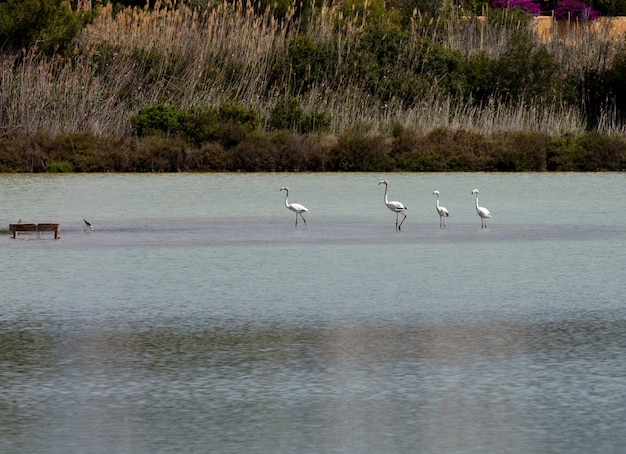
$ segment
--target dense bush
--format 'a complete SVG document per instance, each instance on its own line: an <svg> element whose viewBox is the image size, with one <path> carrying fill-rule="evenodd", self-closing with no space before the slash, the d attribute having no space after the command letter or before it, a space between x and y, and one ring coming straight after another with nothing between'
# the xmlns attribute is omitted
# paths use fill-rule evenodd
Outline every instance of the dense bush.
<svg viewBox="0 0 626 454"><path fill-rule="evenodd" d="M496 0L491 3L491 8L498 10L510 9L517 8L522 10L533 15L540 15L541 11L538 4L530 0Z"/></svg>
<svg viewBox="0 0 626 454"><path fill-rule="evenodd" d="M582 154L580 142L573 137L568 135L550 140L547 146L547 158L546 169L552 171L573 171L578 170L577 168Z"/></svg>
<svg viewBox="0 0 626 454"><path fill-rule="evenodd" d="M494 0L491 4L491 8L498 10L509 10L516 9L532 15L537 16L542 14L542 10L546 13L551 13L556 19L569 20L595 20L598 16L598 12L582 0L549 0L536 2L532 0Z"/></svg>
<svg viewBox="0 0 626 454"><path fill-rule="evenodd" d="M64 54L70 49L73 40L77 37L80 30L80 17L71 11L68 2L61 0L14 0L0 3L0 42L2 46L7 46L16 52L24 48L28 49L35 47L45 54L59 53Z"/></svg>
<svg viewBox="0 0 626 454"><path fill-rule="evenodd" d="M538 134L518 133L514 133L499 138L498 142L502 145L491 157L491 164L496 171L518 172L523 171L543 171L547 170L547 146L549 141L548 137Z"/></svg>
<svg viewBox="0 0 626 454"><path fill-rule="evenodd" d="M547 169L552 170L577 171L614 171L626 169L626 143L623 138L603 136L595 132L589 132L579 138L565 137L553 140L549 143Z"/></svg>
<svg viewBox="0 0 626 454"><path fill-rule="evenodd" d="M417 134L413 131L402 129L394 131L393 153L398 170L407 171L432 172L449 171L469 171L494 170L489 163L489 157L494 154L494 142L488 138L483 137L477 134L462 130L453 131L443 128L438 128L423 136Z"/></svg>
<svg viewBox="0 0 626 454"><path fill-rule="evenodd" d="M374 171L378 172L394 170L394 160L390 157L391 145L385 137L380 135L368 136L352 133L347 133L339 138L338 142L331 152L331 170L344 171Z"/></svg>
<svg viewBox="0 0 626 454"><path fill-rule="evenodd" d="M227 103L220 105L218 112L218 120L223 123L232 122L240 124L245 128L250 131L254 130L259 127L260 122L257 114L254 110L245 108L239 105Z"/></svg>
<svg viewBox="0 0 626 454"><path fill-rule="evenodd" d="M556 6L554 10L554 17L558 19L579 20L595 20L598 16L598 12L581 0L561 0Z"/></svg>
<svg viewBox="0 0 626 454"><path fill-rule="evenodd" d="M260 122L257 114L253 110L232 104L224 104L218 108L206 107L201 107L186 109L180 109L171 105L159 104L144 108L131 118L131 124L136 135L140 137L156 135L181 137L191 144L198 146L211 141L221 142L226 146L233 146L241 142L248 133L259 127Z"/></svg>
<svg viewBox="0 0 626 454"><path fill-rule="evenodd" d="M328 114L321 112L315 112L305 113L296 98L290 98L285 102L280 102L275 105L270 114L269 125L269 130L292 130L301 133L320 132L327 131L330 125L331 119Z"/></svg>
<svg viewBox="0 0 626 454"><path fill-rule="evenodd" d="M136 116L131 117L131 121L135 134L141 137L153 135L160 133L167 135L179 133L180 127L181 111L172 105L159 104L141 109Z"/></svg>
<svg viewBox="0 0 626 454"><path fill-rule="evenodd" d="M617 122L623 122L626 118L626 52L624 52L615 59L613 63L604 76L605 85L608 89L608 95L605 99L607 100L609 105L613 105L615 112Z"/></svg>
<svg viewBox="0 0 626 454"><path fill-rule="evenodd" d="M391 98L390 87L393 83L389 76L396 74L394 70L405 47L407 35L397 24L383 24L372 22L366 26L362 33L358 35L358 39L354 55L350 65L354 68L354 72L359 75L359 79L369 94L380 97L382 102L386 102ZM404 97L402 93L398 93L399 97Z"/></svg>
<svg viewBox="0 0 626 454"><path fill-rule="evenodd" d="M578 83L585 115L589 130L597 128L600 124L609 120L613 123L620 124L626 119L626 79L626 52L622 52L622 54L616 57L612 65L604 71L590 70L584 72Z"/></svg>
<svg viewBox="0 0 626 454"><path fill-rule="evenodd" d="M65 134L54 137L39 135L23 140L0 140L0 172L144 172L223 171L271 172L300 171L360 171L371 172L406 171L418 172L449 171L513 171L626 171L626 138L612 137L592 132L576 137L551 138L541 134L523 132L485 136L469 131L440 128L424 134L396 125L391 137L380 135L365 135L357 131L349 132L336 139L315 134L297 134L287 131L267 133L257 130L229 149L217 142L208 142L199 147L190 147L182 138L166 137L158 135L114 142L86 134Z"/></svg>
<svg viewBox="0 0 626 454"><path fill-rule="evenodd" d="M626 16L626 0L593 0L592 4L599 14L603 16Z"/></svg>
<svg viewBox="0 0 626 454"><path fill-rule="evenodd" d="M515 105L521 102L529 103L558 104L562 101L569 88L560 77L559 65L554 56L548 52L545 46L537 46L526 34L518 33L512 35L506 47L506 52L496 58L490 58L484 53L475 54L469 58L467 66L467 75L470 93L477 102L484 104L496 99L507 104Z"/></svg>
<svg viewBox="0 0 626 454"><path fill-rule="evenodd" d="M288 44L287 63L286 70L290 71L289 76L293 78L296 82L294 89L295 93L307 92L314 84L323 81L328 64L321 49L318 48L311 38L305 35L299 34Z"/></svg>
<svg viewBox="0 0 626 454"><path fill-rule="evenodd" d="M580 156L577 170L592 171L603 171L624 169L626 166L626 147L622 139L603 135L596 132L590 132L580 137L580 144L581 156Z"/></svg>
<svg viewBox="0 0 626 454"><path fill-rule="evenodd" d="M175 122L173 122L174 130L177 134L180 133L191 144L199 146L214 139L218 128L219 117L217 109L205 107L198 107L181 111L177 111L175 115ZM139 136L147 135L142 133L135 127L136 134ZM144 109L138 115L141 119L144 115ZM137 117L133 117L132 120Z"/></svg>

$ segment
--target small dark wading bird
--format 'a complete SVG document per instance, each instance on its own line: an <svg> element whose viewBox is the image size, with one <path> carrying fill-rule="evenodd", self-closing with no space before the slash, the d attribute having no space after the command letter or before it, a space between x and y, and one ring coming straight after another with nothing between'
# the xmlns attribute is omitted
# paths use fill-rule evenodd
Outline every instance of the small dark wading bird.
<svg viewBox="0 0 626 454"><path fill-rule="evenodd" d="M478 214L481 219L481 225L482 229L487 227L486 223L486 219L491 217L491 215L488 209L484 207L479 206L479 202L478 199L479 195L479 191L478 189L474 189L471 193L475 195L475 207Z"/></svg>
<svg viewBox="0 0 626 454"><path fill-rule="evenodd" d="M449 216L449 212L448 211L445 207L441 206L440 205L439 201L440 193L437 189L432 193L437 196L436 197L436 209L440 217L440 229L441 227L445 228L446 226L446 220L445 218Z"/></svg>
<svg viewBox="0 0 626 454"><path fill-rule="evenodd" d="M388 201L388 180L381 180L378 185L384 184L385 186L384 201L386 206L392 211L396 213L396 230L400 231L402 223L403 223L407 216L406 215L407 207L403 203L396 201ZM398 219L399 214L402 214L404 217L402 221L398 224L399 217Z"/></svg>
<svg viewBox="0 0 626 454"><path fill-rule="evenodd" d="M85 231L86 229L90 229L91 232L95 231L95 229L90 222L83 218L85 225L82 230Z"/></svg>
<svg viewBox="0 0 626 454"><path fill-rule="evenodd" d="M286 208L296 213L295 227L297 230L298 220L299 215L302 219L306 229L306 221L302 214L304 212L309 213L308 209L302 205L297 203L289 203L288 201L289 191L289 187L282 187L279 191L286 191L285 204Z"/></svg>

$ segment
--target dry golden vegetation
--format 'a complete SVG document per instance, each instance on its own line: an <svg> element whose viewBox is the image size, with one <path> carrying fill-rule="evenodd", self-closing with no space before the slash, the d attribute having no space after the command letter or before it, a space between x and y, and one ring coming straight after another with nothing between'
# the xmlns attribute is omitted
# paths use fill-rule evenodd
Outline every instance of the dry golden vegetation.
<svg viewBox="0 0 626 454"><path fill-rule="evenodd" d="M448 138L460 131L463 137L476 135L490 143L515 132L543 138L546 143L587 135L589 127L578 103L568 101L570 93L557 92L561 84L609 69L617 58L624 55L624 40L611 39L598 31L577 31L576 39L562 33L540 34L534 23L514 15L494 19L468 16L455 9L443 10L438 18L423 17L417 12L405 20L401 43L391 42L400 31L391 12L375 13L357 8L310 8L304 24L297 21L293 12L277 20L270 10L260 13L251 4L238 1L195 10L182 4L158 6L150 10L128 8L114 14L110 5L101 7L94 21L82 29L71 56L42 57L35 50L0 54L0 103L1 123L0 164L11 170L6 157L16 150L15 141L52 161L45 152L44 139L86 134L106 143L109 155L112 143L136 151L139 147L130 119L142 109L159 104L191 109L234 104L258 113L260 131L269 131L273 109L293 98L304 113L321 112L330 122L318 138L324 145L324 156L347 136L358 134L368 137L383 137L392 143L380 153L393 153L395 140L408 135L415 138L413 148L421 139L444 130ZM520 41L524 50L555 62L545 92L511 98L493 96L481 101L455 93L454 63L440 71L428 66L429 57L466 62L474 58L497 59L512 53L511 43ZM385 44L402 46L397 56L384 67L385 71L368 73L363 51L367 37L382 36ZM593 129L616 140L626 138L626 128L614 111L604 111ZM121 170L120 165L97 165L84 169L74 163L67 170ZM366 33L373 17L383 34ZM174 141L188 156L190 145L180 144L177 137L162 138ZM168 164L142 170L182 170ZM385 167L402 170L408 167L386 161ZM545 159L536 171L549 168ZM454 170L453 165L443 165L440 170ZM193 153L206 155L206 143L203 151L197 150ZM202 169L221 170L207 165ZM435 52L452 54L441 57ZM57 157L63 163L70 159Z"/></svg>

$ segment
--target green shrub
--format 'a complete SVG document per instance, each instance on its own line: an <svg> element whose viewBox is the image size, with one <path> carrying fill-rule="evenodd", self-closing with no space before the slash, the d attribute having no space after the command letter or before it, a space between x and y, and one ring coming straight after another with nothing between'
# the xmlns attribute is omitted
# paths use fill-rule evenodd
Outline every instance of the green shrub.
<svg viewBox="0 0 626 454"><path fill-rule="evenodd" d="M215 133L214 140L219 143L227 149L234 147L246 140L250 133L250 130L240 123L229 121L231 122L220 123Z"/></svg>
<svg viewBox="0 0 626 454"><path fill-rule="evenodd" d="M443 94L447 94L453 97L457 97L466 91L467 83L467 79L465 71L465 65L462 60L460 52L446 47L436 42L429 39L424 39L419 47L420 50L418 59L420 66L420 71L431 87L433 87Z"/></svg>
<svg viewBox="0 0 626 454"><path fill-rule="evenodd" d="M519 31L513 34L507 45L506 51L499 58L491 58L482 53L471 56L468 60L466 71L467 77L468 89L464 91L480 104L484 104L496 99L510 105L516 105L521 102L530 103L538 102L556 105L569 93L569 88L559 76L559 64L555 57L548 52L544 46L537 47L532 39L523 31Z"/></svg>
<svg viewBox="0 0 626 454"><path fill-rule="evenodd" d="M215 140L216 135L219 125L219 114L216 109L207 107L193 108L180 112L177 117L177 128L188 143L198 146L210 141Z"/></svg>
<svg viewBox="0 0 626 454"><path fill-rule="evenodd" d="M498 137L497 143L502 145L492 152L490 160L494 170L499 171L517 172L526 171L545 171L547 168L547 153L549 138L541 134L535 133L518 132Z"/></svg>
<svg viewBox="0 0 626 454"><path fill-rule="evenodd" d="M297 84L294 88L295 93L305 92L309 90L313 84L323 80L326 70L327 63L324 57L324 53L318 48L310 37L305 35L298 35L290 41L288 47L288 63L291 73L290 75Z"/></svg>
<svg viewBox="0 0 626 454"><path fill-rule="evenodd" d="M190 170L199 171L238 171L232 163L231 154L224 149L220 144L214 143L206 143L199 149L190 151L188 157L188 165Z"/></svg>
<svg viewBox="0 0 626 454"><path fill-rule="evenodd" d="M131 116L131 124L136 135L142 137L158 134L164 134L168 136L172 134L177 134L180 130L181 111L172 105L164 104L158 104L156 105L147 107L140 110L137 115Z"/></svg>
<svg viewBox="0 0 626 454"><path fill-rule="evenodd" d="M626 142L623 138L603 135L594 131L583 134L579 140L582 153L580 157L580 161L577 166L578 170L589 171L617 171L626 169Z"/></svg>
<svg viewBox="0 0 626 454"><path fill-rule="evenodd" d="M583 152L580 142L571 136L563 136L565 137L555 138L549 141L547 145L547 170L552 171L570 171L581 170L577 168Z"/></svg>
<svg viewBox="0 0 626 454"><path fill-rule="evenodd" d="M182 110L170 105L158 104L140 110L138 114L131 118L131 124L135 133L139 138L154 135L161 135L167 137L181 136L188 143L199 146L207 142L218 141L227 146L233 146L241 142L249 132L257 128L260 122L258 116L254 110L231 104L224 104L218 109L210 107L199 107Z"/></svg>
<svg viewBox="0 0 626 454"><path fill-rule="evenodd" d="M267 11L271 11L272 15L275 19L282 20L286 17L294 4L293 0L258 0L251 3L258 15L262 15ZM302 2L297 5L302 6Z"/></svg>
<svg viewBox="0 0 626 454"><path fill-rule="evenodd" d="M22 140L12 140L0 138L0 172L17 172L21 171L24 172L28 171L24 162L21 148Z"/></svg>
<svg viewBox="0 0 626 454"><path fill-rule="evenodd" d="M418 11L423 16L435 17L442 7L442 0L387 0L385 3L388 10L397 10L400 14L401 19L403 26L407 27L411 25L411 20L413 17L413 12Z"/></svg>
<svg viewBox="0 0 626 454"><path fill-rule="evenodd" d="M175 172L187 170L185 163L185 146L183 141L179 139L170 139L157 136L147 137L135 142L129 151L129 155L127 158L127 171L138 172Z"/></svg>
<svg viewBox="0 0 626 454"><path fill-rule="evenodd" d="M247 109L239 105L226 103L220 106L219 111L219 120L223 123L233 122L241 125L250 131L255 130L260 124L259 118L255 110L251 109Z"/></svg>
<svg viewBox="0 0 626 454"><path fill-rule="evenodd" d="M339 11L342 13L342 17L349 20L356 15L358 18L366 18L367 25L377 26L381 24L390 24L399 25L401 17L400 11L393 8L387 8L384 0L343 0L338 6Z"/></svg>
<svg viewBox="0 0 626 454"><path fill-rule="evenodd" d="M265 141L265 137L260 136L255 140L248 140L239 144L228 151L232 158L232 162L236 169L247 172L274 171L276 164L270 148Z"/></svg>
<svg viewBox="0 0 626 454"><path fill-rule="evenodd" d="M402 82L394 83L394 79L397 74L403 74L398 67L398 63L407 47L408 34L396 24L388 23L370 22L359 37L352 59L348 64L354 68L354 73L358 75L358 83L364 85L370 94L380 98L383 103L393 98L394 85L402 87Z"/></svg>
<svg viewBox="0 0 626 454"><path fill-rule="evenodd" d="M313 161L313 156L316 148L311 147L311 143L305 141L304 136L297 134L293 134L284 130L268 134L270 139L268 144L274 152L275 156L275 164L273 170L282 172L289 171L306 171L315 170L310 167L309 163Z"/></svg>
<svg viewBox="0 0 626 454"><path fill-rule="evenodd" d="M626 51L622 51L622 53L615 58L611 67L603 71L595 70L588 70L579 81L579 89L584 100L585 112L588 125L588 130L592 130L598 127L599 123L607 119L612 119L615 123L619 123L626 119L626 85L624 82L626 79Z"/></svg>
<svg viewBox="0 0 626 454"><path fill-rule="evenodd" d="M270 130L292 130L304 134L314 132L323 132L329 129L331 122L331 117L327 114L323 112L314 112L306 113L299 105L297 98L290 98L285 102L278 102L271 111L268 126Z"/></svg>
<svg viewBox="0 0 626 454"><path fill-rule="evenodd" d="M488 159L495 151L496 142L490 141L479 134L462 130L455 131L444 128L438 128L423 136L419 135L415 132L410 130L402 130L397 132L394 141L394 153L398 169L403 171L436 172L447 171L474 171L485 170L489 166Z"/></svg>
<svg viewBox="0 0 626 454"><path fill-rule="evenodd" d="M28 49L36 49L47 55L51 55L55 53L64 54L70 50L73 41L78 35L80 31L80 24L79 15L70 11L69 2L61 0L14 0L0 3L0 43L13 51L19 51L23 48Z"/></svg>
<svg viewBox="0 0 626 454"><path fill-rule="evenodd" d="M397 158L401 170L422 172L443 171L448 170L447 165L447 160L453 140L451 132L443 128L439 128L434 130L425 136L415 136L408 132L398 138L405 142L403 145L404 151ZM409 137L413 146L409 146L406 142Z"/></svg>
<svg viewBox="0 0 626 454"><path fill-rule="evenodd" d="M75 169L72 163L67 161L52 161L48 163L46 171L49 173L74 173Z"/></svg>
<svg viewBox="0 0 626 454"><path fill-rule="evenodd" d="M586 2L592 4L594 9L597 10L600 15L605 16L626 16L626 0L595 0L592 2Z"/></svg>
<svg viewBox="0 0 626 454"><path fill-rule="evenodd" d="M488 57L484 51L471 55L468 59L466 70L466 74L468 85L469 94L475 100L477 104L484 105L490 102L497 93L496 89L497 77L497 60L489 57Z"/></svg>
<svg viewBox="0 0 626 454"><path fill-rule="evenodd" d="M621 171L626 170L626 141L623 137L603 135L593 131L576 138L568 136L551 140L548 145L548 157L547 170L554 171Z"/></svg>
<svg viewBox="0 0 626 454"><path fill-rule="evenodd" d="M391 145L389 140L382 135L370 136L352 133L348 133L341 136L332 151L332 170L341 171L375 171L377 172L394 170L395 165L391 153Z"/></svg>

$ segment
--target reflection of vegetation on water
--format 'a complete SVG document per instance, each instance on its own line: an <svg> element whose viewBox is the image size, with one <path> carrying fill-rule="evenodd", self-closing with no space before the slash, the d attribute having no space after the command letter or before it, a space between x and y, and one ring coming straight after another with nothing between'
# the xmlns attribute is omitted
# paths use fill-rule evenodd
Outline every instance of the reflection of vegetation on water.
<svg viewBox="0 0 626 454"><path fill-rule="evenodd" d="M12 327L7 323L1 323L0 328L0 363L14 374L16 379L28 377L30 369L35 368L42 370L51 369L60 361L59 340L57 336L40 326L33 328L20 328Z"/></svg>
<svg viewBox="0 0 626 454"><path fill-rule="evenodd" d="M600 324L596 321L577 320L565 328L556 322L530 323L506 322L499 324L475 322L463 323L453 320L444 323L414 324L405 323L377 325L367 323L353 326L300 326L276 323L263 324L237 323L229 327L216 325L206 329L194 325L189 331L180 326L162 327L128 326L119 330L93 330L70 333L55 333L40 329L26 330L7 330L1 335L0 358L16 380L20 381L20 374L27 378L33 369L44 375L56 375L66 368L87 373L101 369L115 374L115 369L145 369L176 373L187 368L201 368L224 367L228 369L253 368L256 362L270 363L280 366L303 366L307 369L322 369L354 361L365 364L381 361L453 360L478 355L495 358L550 352L556 357L573 348L581 348L581 355L602 350L608 345L620 343L621 323Z"/></svg>

